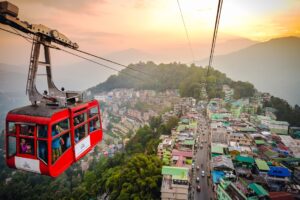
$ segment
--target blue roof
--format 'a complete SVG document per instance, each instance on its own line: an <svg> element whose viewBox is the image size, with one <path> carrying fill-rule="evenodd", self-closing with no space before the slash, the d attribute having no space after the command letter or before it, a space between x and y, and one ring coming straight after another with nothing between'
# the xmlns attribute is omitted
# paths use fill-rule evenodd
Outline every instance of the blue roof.
<svg viewBox="0 0 300 200"><path fill-rule="evenodd" d="M279 167L271 166L269 171L268 174L269 176L284 177L289 177L291 176L291 172L286 168L282 167Z"/></svg>
<svg viewBox="0 0 300 200"><path fill-rule="evenodd" d="M213 183L219 183L220 179L225 176L225 173L222 171L212 171Z"/></svg>

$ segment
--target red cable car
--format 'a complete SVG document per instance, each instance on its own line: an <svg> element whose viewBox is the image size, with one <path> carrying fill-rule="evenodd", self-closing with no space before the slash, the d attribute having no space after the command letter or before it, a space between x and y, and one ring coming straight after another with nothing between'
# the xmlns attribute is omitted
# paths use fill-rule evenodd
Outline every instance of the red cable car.
<svg viewBox="0 0 300 200"><path fill-rule="evenodd" d="M7 165L12 168L15 168L38 173L55 177L59 175L63 172L71 165L87 154L98 142L102 140L102 130L100 120L100 113L98 101L94 100L89 102L65 108L37 106L32 105L12 110L8 114L6 120L6 155Z"/></svg>
<svg viewBox="0 0 300 200"><path fill-rule="evenodd" d="M32 105L27 106L10 111L7 115L6 122L6 162L9 167L38 173L51 176L56 177L66 170L69 166L87 154L98 142L102 140L102 132L99 102L95 100L84 102L82 93L62 90L58 90L52 79L52 75L50 57L50 48L59 48L51 44L51 42L73 49L77 49L78 45L56 30L52 29L40 24L31 24L18 18L18 7L6 1L0 3L0 23L13 27L13 28L33 36L29 69L26 88L26 92L29 96ZM36 87L36 77L39 75L46 75L48 85L48 89L43 94L39 93ZM39 61L41 46L44 47L44 60ZM44 74L38 74L38 67L41 66L47 72Z"/></svg>

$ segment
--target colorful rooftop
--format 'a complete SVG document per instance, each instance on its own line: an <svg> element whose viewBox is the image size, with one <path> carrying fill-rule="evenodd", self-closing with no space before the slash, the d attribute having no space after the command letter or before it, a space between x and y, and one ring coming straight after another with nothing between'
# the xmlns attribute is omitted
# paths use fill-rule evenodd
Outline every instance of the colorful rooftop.
<svg viewBox="0 0 300 200"><path fill-rule="evenodd" d="M253 164L254 163L254 159L252 157L244 156L237 155L235 158L235 160L239 161L240 162L249 163Z"/></svg>
<svg viewBox="0 0 300 200"><path fill-rule="evenodd" d="M172 179L179 180L188 180L188 173L189 169L187 168L181 167L177 167L163 166L162 169L162 174L165 175L171 175L172 177Z"/></svg>
<svg viewBox="0 0 300 200"><path fill-rule="evenodd" d="M252 189L256 194L258 197L262 197L269 196L269 194L261 185L254 183L250 183L252 184L249 184L248 188Z"/></svg>
<svg viewBox="0 0 300 200"><path fill-rule="evenodd" d="M255 162L257 166L260 171L269 171L270 169L266 161L259 159L255 159Z"/></svg>

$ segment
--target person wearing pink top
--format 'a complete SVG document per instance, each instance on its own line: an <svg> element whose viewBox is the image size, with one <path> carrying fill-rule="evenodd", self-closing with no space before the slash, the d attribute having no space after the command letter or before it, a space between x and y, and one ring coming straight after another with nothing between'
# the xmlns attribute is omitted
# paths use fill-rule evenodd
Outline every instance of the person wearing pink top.
<svg viewBox="0 0 300 200"><path fill-rule="evenodd" d="M27 145L25 141L25 139L21 139L21 144L20 142L21 148L21 153L27 153Z"/></svg>

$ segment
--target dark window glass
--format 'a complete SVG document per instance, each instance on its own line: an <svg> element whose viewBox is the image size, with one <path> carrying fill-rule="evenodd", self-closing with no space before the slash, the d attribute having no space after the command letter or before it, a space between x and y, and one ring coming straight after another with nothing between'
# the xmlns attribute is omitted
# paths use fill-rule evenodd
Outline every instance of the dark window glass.
<svg viewBox="0 0 300 200"><path fill-rule="evenodd" d="M20 128L20 134L23 135L29 136L33 136L34 132L34 127L33 125L21 124L20 126L21 130Z"/></svg>
<svg viewBox="0 0 300 200"><path fill-rule="evenodd" d="M47 141L39 140L38 143L38 158L45 162L46 165L48 162L48 154Z"/></svg>
<svg viewBox="0 0 300 200"><path fill-rule="evenodd" d="M100 122L98 117L90 121L90 132L92 132L96 130L100 129Z"/></svg>
<svg viewBox="0 0 300 200"><path fill-rule="evenodd" d="M88 114L84 113L79 115L75 117L74 118L74 126L78 126L77 125L82 123L87 120L87 115Z"/></svg>
<svg viewBox="0 0 300 200"><path fill-rule="evenodd" d="M76 129L75 130L75 136L74 140L75 138L75 143L76 143L88 135L88 126L89 125L85 124L81 126Z"/></svg>
<svg viewBox="0 0 300 200"><path fill-rule="evenodd" d="M45 125L38 125L38 137L41 138L47 138L47 137L48 133L47 135L48 127Z"/></svg>
<svg viewBox="0 0 300 200"><path fill-rule="evenodd" d="M16 153L16 137L12 136L9 136L8 139L8 155L11 156L15 155Z"/></svg>

